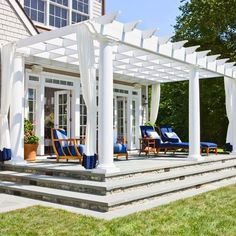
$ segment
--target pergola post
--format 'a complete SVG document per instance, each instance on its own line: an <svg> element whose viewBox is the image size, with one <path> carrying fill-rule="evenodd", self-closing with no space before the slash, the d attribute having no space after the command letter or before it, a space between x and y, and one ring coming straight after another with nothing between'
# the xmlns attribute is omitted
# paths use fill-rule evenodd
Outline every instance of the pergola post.
<svg viewBox="0 0 236 236"><path fill-rule="evenodd" d="M24 75L25 77L24 68L24 58L22 54L15 53L14 64L14 74L12 92L10 111L10 134L12 153L12 158L10 162L10 163L15 164L21 164L25 163L24 158L24 99L25 101L24 94Z"/></svg>
<svg viewBox="0 0 236 236"><path fill-rule="evenodd" d="M190 73L189 84L189 156L187 156L191 159L198 160L202 159L200 151L200 105L199 84L199 72L197 67L191 67Z"/></svg>
<svg viewBox="0 0 236 236"><path fill-rule="evenodd" d="M98 126L98 153L99 163L98 167L93 172L102 173L112 173L121 171L114 165L113 160L113 144L114 146L113 137L113 51L111 43L107 40L100 40L100 51L99 74L99 93Z"/></svg>
<svg viewBox="0 0 236 236"><path fill-rule="evenodd" d="M232 155L236 155L236 81L234 78L232 85L233 86L232 91L233 91L232 94L232 143L233 149L231 153Z"/></svg>

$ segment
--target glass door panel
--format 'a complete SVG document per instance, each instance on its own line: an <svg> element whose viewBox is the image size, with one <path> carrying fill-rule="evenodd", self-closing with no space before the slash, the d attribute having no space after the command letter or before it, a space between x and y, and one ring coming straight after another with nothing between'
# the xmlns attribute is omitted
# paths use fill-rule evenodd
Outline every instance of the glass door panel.
<svg viewBox="0 0 236 236"><path fill-rule="evenodd" d="M135 146L136 146L136 101L134 100L132 100L132 108L131 113L132 119L131 117L132 123L132 145Z"/></svg>
<svg viewBox="0 0 236 236"><path fill-rule="evenodd" d="M56 91L55 94L55 103L54 107L55 115L54 127L56 128L60 128L64 129L67 133L68 136L70 136L70 91Z"/></svg>
<svg viewBox="0 0 236 236"><path fill-rule="evenodd" d="M118 137L122 137L127 138L127 98L125 97L117 97L116 111L117 113L117 133Z"/></svg>

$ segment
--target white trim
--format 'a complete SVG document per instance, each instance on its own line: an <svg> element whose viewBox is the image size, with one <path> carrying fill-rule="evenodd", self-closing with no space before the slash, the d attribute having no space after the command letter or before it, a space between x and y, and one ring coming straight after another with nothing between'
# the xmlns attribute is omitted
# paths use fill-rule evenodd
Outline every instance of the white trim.
<svg viewBox="0 0 236 236"><path fill-rule="evenodd" d="M32 24L25 14L26 14L18 4L16 1L17 0L9 0L7 1L11 4L12 8L16 11L15 12L20 18L23 22L27 28L30 34L33 35L38 35L38 32L37 31Z"/></svg>

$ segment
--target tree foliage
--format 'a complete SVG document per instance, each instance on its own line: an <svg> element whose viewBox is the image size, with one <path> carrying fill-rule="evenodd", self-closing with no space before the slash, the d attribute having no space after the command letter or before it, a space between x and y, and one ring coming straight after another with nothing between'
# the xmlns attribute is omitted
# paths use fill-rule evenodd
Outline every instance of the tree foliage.
<svg viewBox="0 0 236 236"><path fill-rule="evenodd" d="M172 40L176 41L186 39L189 41L185 46L200 45L200 50L211 50L211 54L221 54L221 58L229 58L236 61L236 0L182 0L180 8L181 15L177 17L175 27L175 35ZM226 116L225 107L225 95L223 78L213 78L200 81L201 117L201 140L208 140L216 142L221 145L225 143L225 139L228 121ZM162 89L161 102L158 123L172 125L184 140L188 140L188 82L180 82L178 83L163 84Z"/></svg>

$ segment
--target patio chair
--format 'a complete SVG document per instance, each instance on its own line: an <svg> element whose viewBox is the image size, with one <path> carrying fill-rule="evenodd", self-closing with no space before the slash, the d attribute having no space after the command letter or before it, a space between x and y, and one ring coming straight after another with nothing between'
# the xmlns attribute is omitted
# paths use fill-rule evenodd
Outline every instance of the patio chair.
<svg viewBox="0 0 236 236"><path fill-rule="evenodd" d="M67 161L70 159L79 159L80 163L82 163L82 158L84 151L84 145L78 142L81 142L85 139L72 138L68 138L65 130L63 129L58 129L52 128L51 131L51 136L53 149L55 154L56 154L57 162L59 162L59 159L66 159Z"/></svg>
<svg viewBox="0 0 236 236"><path fill-rule="evenodd" d="M189 143L187 142L182 142L179 137L173 130L170 126L163 125L159 127L160 131L161 137L163 141L171 143L171 146L178 148L180 149L182 145L183 149L189 149ZM217 144L208 142L200 142L200 148L201 152L205 150L206 154L209 155L211 149L212 150L217 154Z"/></svg>
<svg viewBox="0 0 236 236"><path fill-rule="evenodd" d="M160 144L160 138L158 134L156 132L154 127L152 126L140 126L141 134L140 143L140 147L139 154L140 156L143 151L146 155L149 155L151 153L157 153L157 151L158 151L156 147ZM154 134L153 138L152 136L151 138L151 134Z"/></svg>
<svg viewBox="0 0 236 236"><path fill-rule="evenodd" d="M114 157L119 158L117 157L124 156L126 157L126 160L128 160L128 155L126 142L125 138L119 138L117 137L117 133L114 129L113 135L114 147Z"/></svg>

